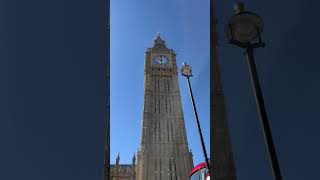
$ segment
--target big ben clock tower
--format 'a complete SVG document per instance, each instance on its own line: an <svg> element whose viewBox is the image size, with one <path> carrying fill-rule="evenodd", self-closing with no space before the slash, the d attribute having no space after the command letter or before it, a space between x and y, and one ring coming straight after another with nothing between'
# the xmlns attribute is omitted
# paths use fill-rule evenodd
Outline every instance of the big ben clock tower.
<svg viewBox="0 0 320 180"><path fill-rule="evenodd" d="M165 42L158 33L152 48L148 48L145 54L144 89L144 105L143 112L141 141L140 148L137 155L136 176L136 180L184 180L188 179L188 175L193 166L192 155L188 148L188 144L187 139L183 115L180 93L178 82L178 71L176 63L176 55L174 50L167 48Z"/></svg>

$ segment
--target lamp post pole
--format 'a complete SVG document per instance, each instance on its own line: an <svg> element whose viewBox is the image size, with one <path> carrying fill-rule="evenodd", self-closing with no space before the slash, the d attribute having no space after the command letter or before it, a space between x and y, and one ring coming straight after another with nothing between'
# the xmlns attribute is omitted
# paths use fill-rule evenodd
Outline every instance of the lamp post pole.
<svg viewBox="0 0 320 180"><path fill-rule="evenodd" d="M258 112L261 124L263 131L264 137L267 147L269 158L269 159L271 163L273 174L275 180L282 180L282 178L278 160L276 153L275 147L273 141L270 126L268 121L267 112L266 113L263 97L262 92L258 78L258 75L256 70L256 66L254 61L253 48L249 46L249 47L246 48L245 52L249 69L252 84L257 105Z"/></svg>
<svg viewBox="0 0 320 180"><path fill-rule="evenodd" d="M191 68L191 67L185 63L184 62L182 69L182 75L186 77L187 79L188 86L191 99L194 112L196 119L198 129L200 137L201 144L203 152L204 157L209 174L210 174L210 167L209 160L207 155L205 146L201 129L197 111L194 99L191 85L190 80L191 75L192 77Z"/></svg>
<svg viewBox="0 0 320 180"><path fill-rule="evenodd" d="M274 180L282 180L281 172L275 148L272 137L270 126L268 121L267 112L266 112L263 98L262 93L254 60L254 48L264 47L265 43L262 42L261 38L261 34L263 25L262 20L258 15L248 11L244 11L244 3L237 3L235 6L236 14L230 19L229 24L225 27L225 32L230 44L233 44L242 48L245 49L245 53L251 78L251 82L253 87L255 99L257 104L258 113L263 132L269 158L271 164L271 168L273 173Z"/></svg>

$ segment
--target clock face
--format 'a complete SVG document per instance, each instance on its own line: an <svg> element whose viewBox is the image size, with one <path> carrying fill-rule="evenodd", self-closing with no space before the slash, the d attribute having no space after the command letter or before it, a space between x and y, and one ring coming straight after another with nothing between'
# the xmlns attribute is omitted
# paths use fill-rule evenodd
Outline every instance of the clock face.
<svg viewBox="0 0 320 180"><path fill-rule="evenodd" d="M163 65L167 65L168 64L168 60L167 57L163 56L158 56L156 57L155 57L153 61L155 63L153 64Z"/></svg>

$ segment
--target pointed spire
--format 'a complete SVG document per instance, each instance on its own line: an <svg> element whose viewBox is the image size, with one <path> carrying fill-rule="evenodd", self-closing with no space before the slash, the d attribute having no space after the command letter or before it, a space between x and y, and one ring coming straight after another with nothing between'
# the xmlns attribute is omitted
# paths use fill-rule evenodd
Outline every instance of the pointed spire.
<svg viewBox="0 0 320 180"><path fill-rule="evenodd" d="M116 165L119 165L120 158L120 154L119 152L116 158Z"/></svg>
<svg viewBox="0 0 320 180"><path fill-rule="evenodd" d="M132 159L132 165L135 165L136 161L136 157L135 152Z"/></svg>
<svg viewBox="0 0 320 180"><path fill-rule="evenodd" d="M163 41L160 36L160 32L158 31L156 36L155 41L160 41L158 42L162 41L163 43Z"/></svg>
<svg viewBox="0 0 320 180"><path fill-rule="evenodd" d="M166 47L165 42L165 41L161 39L160 34L160 33L158 30L155 40L154 38L154 42L153 46L156 47L154 46L159 47Z"/></svg>

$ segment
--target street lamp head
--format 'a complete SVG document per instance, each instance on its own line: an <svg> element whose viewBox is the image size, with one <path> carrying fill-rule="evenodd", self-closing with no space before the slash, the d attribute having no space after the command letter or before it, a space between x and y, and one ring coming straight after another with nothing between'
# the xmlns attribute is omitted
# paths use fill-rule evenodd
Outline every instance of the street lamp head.
<svg viewBox="0 0 320 180"><path fill-rule="evenodd" d="M245 8L244 5L244 3L242 2L237 2L236 4L235 2L234 9L236 13L237 14L243 12Z"/></svg>
<svg viewBox="0 0 320 180"><path fill-rule="evenodd" d="M184 62L182 67L181 70L182 75L187 77L191 77L192 75L192 70L191 66L190 66L186 64L188 63Z"/></svg>
<svg viewBox="0 0 320 180"><path fill-rule="evenodd" d="M235 11L236 14L231 17L228 24L225 27L225 35L231 43L232 42L236 42L239 44L248 44L257 42L261 43L261 37L260 35L262 31L263 27L263 22L261 17L254 13L246 11L244 11L244 3L236 3L234 7Z"/></svg>

